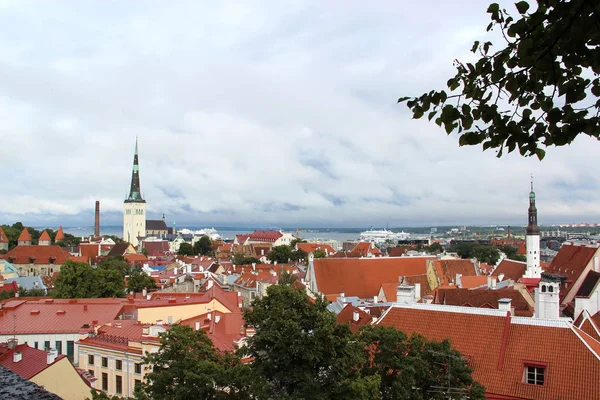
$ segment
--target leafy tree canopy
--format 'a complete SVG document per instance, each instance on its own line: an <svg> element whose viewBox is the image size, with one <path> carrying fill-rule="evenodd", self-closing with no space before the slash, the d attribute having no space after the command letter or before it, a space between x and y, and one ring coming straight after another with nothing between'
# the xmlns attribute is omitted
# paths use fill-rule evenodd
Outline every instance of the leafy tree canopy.
<svg viewBox="0 0 600 400"><path fill-rule="evenodd" d="M427 251L432 254L435 254L443 251L443 248L441 244L437 242L435 242L428 246Z"/></svg>
<svg viewBox="0 0 600 400"><path fill-rule="evenodd" d="M496 247L492 246L484 245L478 245L473 247L471 253L471 257L477 258L481 262L486 263L490 265L495 265L500 257L499 251Z"/></svg>
<svg viewBox="0 0 600 400"><path fill-rule="evenodd" d="M193 251L195 255L211 255L213 252L212 246L213 244L211 239L207 236L202 236L199 240L194 243L193 247Z"/></svg>
<svg viewBox="0 0 600 400"><path fill-rule="evenodd" d="M232 263L236 265L249 265L255 263L260 265L261 261L254 257L248 257L241 253L235 253L232 258Z"/></svg>
<svg viewBox="0 0 600 400"><path fill-rule="evenodd" d="M497 156L518 149L521 155L543 158L546 152L540 147L569 145L580 133L599 139L600 135L600 78L600 0L533 0L516 2L516 12L500 8L495 2L486 9L492 19L486 30L499 29L505 42L497 50L490 41L476 41L471 50L480 57L475 63L455 61L456 75L447 81L448 90L430 91L418 97L401 97L398 102L406 101L413 114L413 118L418 119L427 114L429 120L435 119L436 124L444 127L447 133L458 132L460 145L482 145L483 150L497 148Z"/></svg>
<svg viewBox="0 0 600 400"><path fill-rule="evenodd" d="M517 261L521 261L525 262L526 260L526 256L519 254L517 254L518 249L514 247L506 245L500 248L501 251L506 254L506 255L508 259Z"/></svg>
<svg viewBox="0 0 600 400"><path fill-rule="evenodd" d="M193 256L194 254L194 249L192 245L188 243L181 243L178 251L178 255L189 256Z"/></svg>
<svg viewBox="0 0 600 400"><path fill-rule="evenodd" d="M136 293L142 292L144 288L149 289L155 288L156 284L155 280L148 275L139 268L135 268L130 274L127 278L127 288L128 292L132 291Z"/></svg>
<svg viewBox="0 0 600 400"><path fill-rule="evenodd" d="M130 263L122 256L114 256L105 259L101 261L98 265L98 269L110 269L118 271L122 275L120 276L124 277L129 274L130 270L132 269Z"/></svg>
<svg viewBox="0 0 600 400"><path fill-rule="evenodd" d="M271 262L286 263L293 261L307 260L308 254L302 250L294 250L292 246L288 245L281 245L279 246L275 246L269 253L267 257Z"/></svg>
<svg viewBox="0 0 600 400"><path fill-rule="evenodd" d="M108 268L100 268L95 269L88 264L67 260L61 267L60 273L56 279L54 288L51 295L55 298L87 298L110 297L124 297L125 293L124 283L122 274L116 269Z"/></svg>
<svg viewBox="0 0 600 400"><path fill-rule="evenodd" d="M327 255L325 251L326 250L320 249L316 249L313 253L314 258L325 258Z"/></svg>

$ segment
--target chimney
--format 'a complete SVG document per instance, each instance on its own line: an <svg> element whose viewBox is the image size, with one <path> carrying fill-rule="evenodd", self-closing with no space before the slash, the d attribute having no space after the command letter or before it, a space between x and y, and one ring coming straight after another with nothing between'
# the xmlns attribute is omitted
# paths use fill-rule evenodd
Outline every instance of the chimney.
<svg viewBox="0 0 600 400"><path fill-rule="evenodd" d="M359 319L359 312L356 310L354 310L353 313L353 318L352 318L354 322L357 322Z"/></svg>
<svg viewBox="0 0 600 400"><path fill-rule="evenodd" d="M208 280L207 285L207 289L211 289L213 287L214 283L214 281L212 280Z"/></svg>
<svg viewBox="0 0 600 400"><path fill-rule="evenodd" d="M490 282L491 284L489 288L495 290L497 287L497 278L494 276L491 277L491 282Z"/></svg>
<svg viewBox="0 0 600 400"><path fill-rule="evenodd" d="M508 225L507 240L510 240L511 238L511 227L509 226Z"/></svg>
<svg viewBox="0 0 600 400"><path fill-rule="evenodd" d="M16 348L18 341L17 339L13 338L9 339L8 340L8 349L12 349Z"/></svg>
<svg viewBox="0 0 600 400"><path fill-rule="evenodd" d="M402 304L414 304L415 300L415 286L407 286L403 285L401 286L397 286L396 297L396 302Z"/></svg>
<svg viewBox="0 0 600 400"><path fill-rule="evenodd" d="M462 288L462 274L458 274L457 272L456 276L456 280L455 281L456 285L458 288Z"/></svg>
<svg viewBox="0 0 600 400"><path fill-rule="evenodd" d="M16 350L13 354L13 363L17 363L21 361L22 359L22 353L20 352L16 352Z"/></svg>
<svg viewBox="0 0 600 400"><path fill-rule="evenodd" d="M421 285L420 283L416 283L414 284L415 290L415 301L417 301L418 302L421 298Z"/></svg>
<svg viewBox="0 0 600 400"><path fill-rule="evenodd" d="M510 312L512 315L512 309L511 305L512 299L510 298L502 298L498 299L498 309L505 312Z"/></svg>
<svg viewBox="0 0 600 400"><path fill-rule="evenodd" d="M58 353L56 349L50 349L47 354L47 363L48 365L52 364L56 360Z"/></svg>
<svg viewBox="0 0 600 400"><path fill-rule="evenodd" d="M200 322L195 322L195 329L196 331L200 330Z"/></svg>
<svg viewBox="0 0 600 400"><path fill-rule="evenodd" d="M215 323L219 323L219 322L221 318L221 316L219 315L215 315Z"/></svg>
<svg viewBox="0 0 600 400"><path fill-rule="evenodd" d="M378 303L378 297L376 294L373 298L373 303Z"/></svg>
<svg viewBox="0 0 600 400"><path fill-rule="evenodd" d="M176 266L174 269L174 275L177 275L178 273L178 269Z"/></svg>
<svg viewBox="0 0 600 400"><path fill-rule="evenodd" d="M345 302L345 292L344 291L340 292L340 295L339 295L341 302Z"/></svg>
<svg viewBox="0 0 600 400"><path fill-rule="evenodd" d="M95 237L99 237L100 235L100 202L96 200L95 207L95 218L94 233Z"/></svg>
<svg viewBox="0 0 600 400"><path fill-rule="evenodd" d="M537 289L535 289L535 318L554 319L558 319L560 314L559 295L559 282L545 281L543 275Z"/></svg>
<svg viewBox="0 0 600 400"><path fill-rule="evenodd" d="M252 263L252 270L254 271L256 268L256 263Z"/></svg>
<svg viewBox="0 0 600 400"><path fill-rule="evenodd" d="M147 295L147 289L148 288L144 287L142 292L142 296L146 297Z"/></svg>

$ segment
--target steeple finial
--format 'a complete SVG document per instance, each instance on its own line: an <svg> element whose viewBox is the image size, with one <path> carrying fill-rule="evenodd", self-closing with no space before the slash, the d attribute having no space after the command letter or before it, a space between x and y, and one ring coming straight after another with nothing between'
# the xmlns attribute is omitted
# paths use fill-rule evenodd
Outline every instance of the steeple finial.
<svg viewBox="0 0 600 400"><path fill-rule="evenodd" d="M530 177L531 181L531 192L535 191L533 189L533 174L531 174L531 179Z"/></svg>
<svg viewBox="0 0 600 400"><path fill-rule="evenodd" d="M129 194L124 202L144 202L140 186L139 171L138 148L138 140L136 135L135 149L134 154L132 174L130 189Z"/></svg>

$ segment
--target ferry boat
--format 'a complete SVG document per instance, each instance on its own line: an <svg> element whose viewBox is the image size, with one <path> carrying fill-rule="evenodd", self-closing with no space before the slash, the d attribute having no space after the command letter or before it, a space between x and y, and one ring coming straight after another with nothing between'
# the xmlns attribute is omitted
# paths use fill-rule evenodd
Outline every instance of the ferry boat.
<svg viewBox="0 0 600 400"><path fill-rule="evenodd" d="M406 240L410 237L410 233L407 233L403 231L398 233L385 229L377 230L370 228L369 230L365 231L360 234L360 240L368 242L382 243L388 241Z"/></svg>

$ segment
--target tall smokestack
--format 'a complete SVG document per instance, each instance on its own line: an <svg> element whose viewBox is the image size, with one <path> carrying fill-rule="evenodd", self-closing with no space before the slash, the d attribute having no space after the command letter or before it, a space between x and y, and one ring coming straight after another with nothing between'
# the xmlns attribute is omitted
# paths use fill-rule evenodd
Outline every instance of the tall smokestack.
<svg viewBox="0 0 600 400"><path fill-rule="evenodd" d="M511 238L511 228L509 225L508 228L507 239L510 240Z"/></svg>
<svg viewBox="0 0 600 400"><path fill-rule="evenodd" d="M100 202L98 201L96 201L95 206L95 220L94 233L95 237L99 237L100 235Z"/></svg>

